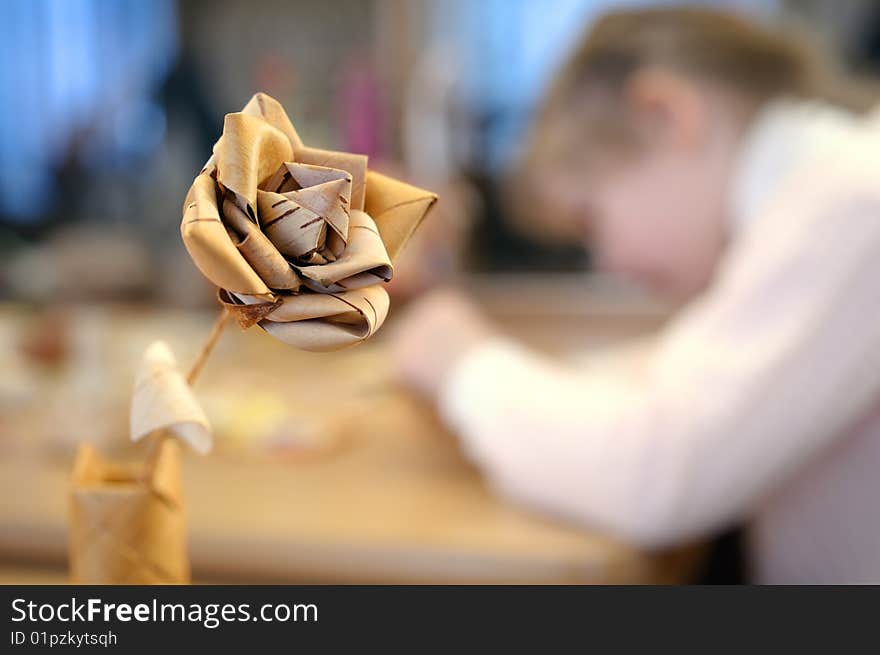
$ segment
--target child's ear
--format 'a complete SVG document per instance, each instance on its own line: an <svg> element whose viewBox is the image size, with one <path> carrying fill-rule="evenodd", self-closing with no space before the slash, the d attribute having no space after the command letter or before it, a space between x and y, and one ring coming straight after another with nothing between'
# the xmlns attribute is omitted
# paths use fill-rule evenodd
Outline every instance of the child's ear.
<svg viewBox="0 0 880 655"><path fill-rule="evenodd" d="M640 130L649 143L656 143L690 149L699 147L705 142L707 131L708 108L704 95L700 93L697 83L689 78L671 71L657 68L645 68L635 73L626 84L625 97L638 123Z"/></svg>

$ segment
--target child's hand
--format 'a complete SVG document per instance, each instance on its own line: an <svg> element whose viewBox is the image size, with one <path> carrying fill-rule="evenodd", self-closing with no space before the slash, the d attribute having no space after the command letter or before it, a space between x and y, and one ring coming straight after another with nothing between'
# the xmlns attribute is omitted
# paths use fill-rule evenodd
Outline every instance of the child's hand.
<svg viewBox="0 0 880 655"><path fill-rule="evenodd" d="M432 292L413 304L396 326L392 350L394 368L397 376L404 384L431 398L436 398L447 376L465 353L477 345L489 339L496 333L471 300L451 289Z"/></svg>

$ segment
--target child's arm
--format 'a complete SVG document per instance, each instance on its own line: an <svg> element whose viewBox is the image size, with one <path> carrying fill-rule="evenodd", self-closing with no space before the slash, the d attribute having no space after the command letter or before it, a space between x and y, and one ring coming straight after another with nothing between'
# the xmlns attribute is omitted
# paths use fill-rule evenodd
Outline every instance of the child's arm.
<svg viewBox="0 0 880 655"><path fill-rule="evenodd" d="M744 234L724 264L714 287L665 332L644 377L601 375L577 377L505 340L483 342L453 364L439 392L440 411L461 437L463 445L501 491L528 504L598 526L647 546L658 546L698 536L748 513L768 492L828 446L841 431L865 413L880 392L880 191L851 190L828 198L827 185L806 187L763 215L752 230Z"/></svg>

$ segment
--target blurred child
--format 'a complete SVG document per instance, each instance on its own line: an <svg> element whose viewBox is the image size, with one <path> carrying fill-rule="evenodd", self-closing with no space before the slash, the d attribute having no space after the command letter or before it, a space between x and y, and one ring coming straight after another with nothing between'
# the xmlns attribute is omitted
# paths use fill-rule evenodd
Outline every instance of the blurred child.
<svg viewBox="0 0 880 655"><path fill-rule="evenodd" d="M880 117L845 109L823 64L795 42L758 25L712 10L657 8L610 14L595 25L561 74L539 116L522 179L538 180L534 205L550 203L590 242L602 264L686 301L640 370L569 371L498 335L465 298L448 292L425 298L399 327L396 358L402 380L435 400L464 447L501 493L534 507L603 530L650 549L708 536L738 521L749 520L748 541L752 579L757 582L880 582Z"/></svg>

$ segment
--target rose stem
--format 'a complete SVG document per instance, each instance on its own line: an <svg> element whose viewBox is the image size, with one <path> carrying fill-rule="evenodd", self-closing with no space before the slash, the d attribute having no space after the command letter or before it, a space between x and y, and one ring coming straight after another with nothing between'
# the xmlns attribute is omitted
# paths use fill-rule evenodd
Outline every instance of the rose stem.
<svg viewBox="0 0 880 655"><path fill-rule="evenodd" d="M188 384L192 385L198 376L219 339L228 321L230 314L227 308L223 306L214 324L195 361L189 371L186 378Z"/></svg>
<svg viewBox="0 0 880 655"><path fill-rule="evenodd" d="M188 384L192 385L204 366L220 337L230 317L230 312L226 307L222 307L220 313L217 318L195 361L189 371L186 378ZM148 457L150 464L147 473L148 478L154 465L160 448L165 439L171 438L168 432L162 430L151 440L152 442Z"/></svg>

